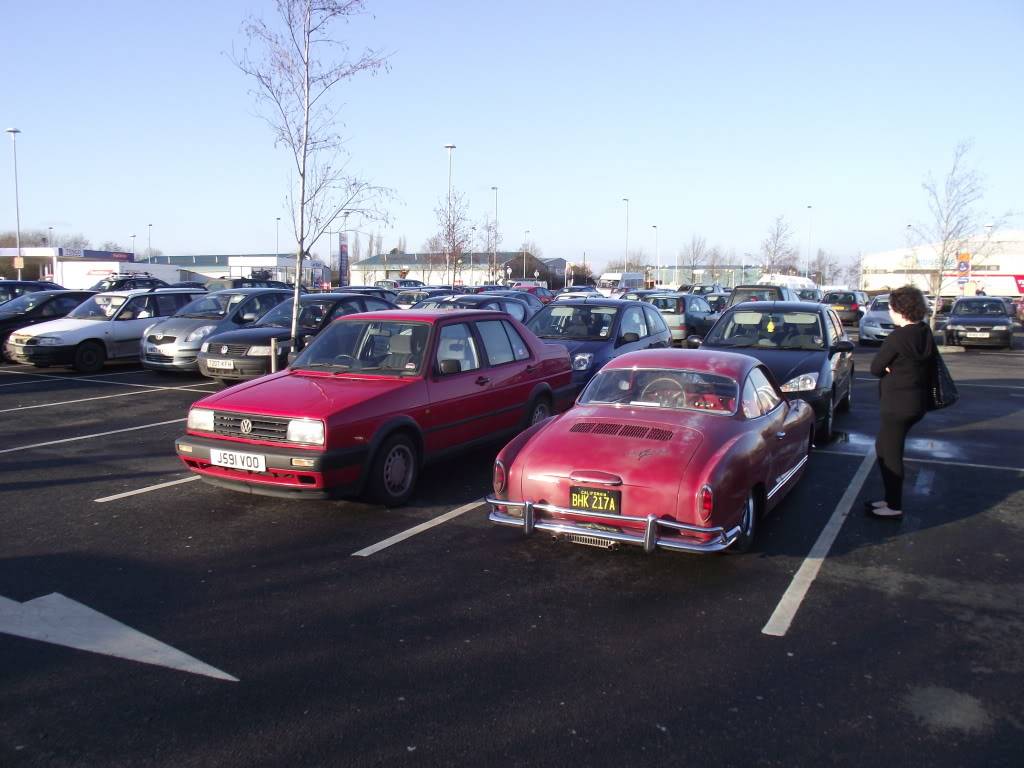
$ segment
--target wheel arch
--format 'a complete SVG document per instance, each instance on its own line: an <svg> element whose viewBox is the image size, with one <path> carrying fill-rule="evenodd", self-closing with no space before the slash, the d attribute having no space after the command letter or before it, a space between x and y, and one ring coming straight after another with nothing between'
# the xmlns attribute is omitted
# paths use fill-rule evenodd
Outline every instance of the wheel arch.
<svg viewBox="0 0 1024 768"><path fill-rule="evenodd" d="M358 484L358 489L360 493L364 490L373 464L383 444L392 437L398 434L408 435L412 440L417 450L420 468L425 462L425 443L421 428L415 420L408 416L399 416L387 421L377 429L367 448L367 454L364 461Z"/></svg>

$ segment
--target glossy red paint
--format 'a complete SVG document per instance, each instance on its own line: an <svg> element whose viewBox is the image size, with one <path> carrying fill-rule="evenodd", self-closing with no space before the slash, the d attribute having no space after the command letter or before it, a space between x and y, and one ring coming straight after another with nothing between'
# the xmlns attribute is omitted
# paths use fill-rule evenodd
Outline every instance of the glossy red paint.
<svg viewBox="0 0 1024 768"><path fill-rule="evenodd" d="M720 527L735 534L742 523L748 497L752 492L762 512L774 507L800 478L810 449L813 412L803 401L786 401L759 361L744 355L714 351L657 349L626 354L611 360L599 374L619 369L683 370L716 374L737 381L739 394L753 371L760 370L776 393L778 404L752 418L738 402L734 415L621 404L582 404L516 437L498 454L507 478L505 492L493 496L492 520L508 525L517 524L504 516L514 508L500 506L502 500L577 509L571 497L571 487L607 488L622 493L618 515L642 520L611 522L605 518L538 510L536 522L583 526L579 533L601 537L601 528L642 536L647 516L698 527ZM661 535L692 543L696 550L716 537L695 531L676 533L662 527Z"/></svg>
<svg viewBox="0 0 1024 768"><path fill-rule="evenodd" d="M227 389L196 402L192 407L240 417L317 420L324 424L325 444L314 446L192 429L177 441L178 455L192 471L211 482L250 492L313 497L358 495L363 491L382 445L399 433L408 436L414 447L417 467L443 455L514 434L526 426L537 403L548 403L548 413L563 411L572 401L571 368L566 348L542 343L525 327L504 313L474 310L450 311L403 311L397 310L346 316L334 324L380 320L422 324L430 329L419 374L403 376L293 368ZM464 325L472 331L480 363L480 367L442 375L436 363L440 352L439 337L444 327ZM480 324L498 320L511 326L527 346L527 358L492 365ZM266 461L266 472L219 467L210 462L210 451L218 449L260 454ZM307 468L293 467L293 460L309 460L315 465Z"/></svg>

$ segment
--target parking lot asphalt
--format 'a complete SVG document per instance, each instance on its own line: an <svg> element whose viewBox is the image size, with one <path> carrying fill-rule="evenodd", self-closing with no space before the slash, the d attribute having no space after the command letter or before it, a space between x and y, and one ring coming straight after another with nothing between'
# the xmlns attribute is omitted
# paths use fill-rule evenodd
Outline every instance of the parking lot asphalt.
<svg viewBox="0 0 1024 768"><path fill-rule="evenodd" d="M45 766L250 765L854 765L1017 766L1024 751L1024 582L1020 577L1024 539L1024 464L1018 447L1024 430L1024 350L966 353L946 356L963 399L917 426L908 445L907 513L900 523L865 518L860 505L882 494L877 469L867 467L878 422L877 385L867 372L873 350L858 349L854 408L837 418L837 438L813 452L807 473L781 507L764 520L753 553L700 556L595 550L492 527L479 500L487 491L496 447L428 468L411 505L391 510L357 502L293 501L234 493L192 480L173 453L189 403L220 387L198 377L165 376L125 366L87 378L59 369L0 366L0 764ZM102 655L6 633L24 604L57 593L220 670L222 678L132 661L128 645ZM824 560L808 557L831 522L841 524ZM798 600L789 598L808 565L815 574ZM780 610L791 620L781 633L765 632ZM59 642L69 625L59 618L47 631Z"/></svg>

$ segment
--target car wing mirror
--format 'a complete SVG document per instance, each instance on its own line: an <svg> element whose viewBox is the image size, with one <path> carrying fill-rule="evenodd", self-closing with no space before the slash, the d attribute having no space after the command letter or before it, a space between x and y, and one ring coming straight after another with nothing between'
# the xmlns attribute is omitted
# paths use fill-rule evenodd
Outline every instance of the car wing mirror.
<svg viewBox="0 0 1024 768"><path fill-rule="evenodd" d="M250 323L255 321L258 317L257 313L253 312L245 312L239 316L239 323Z"/></svg>
<svg viewBox="0 0 1024 768"><path fill-rule="evenodd" d="M439 364L439 370L442 375L446 375L461 372L461 362L456 359L442 359Z"/></svg>
<svg viewBox="0 0 1024 768"><path fill-rule="evenodd" d="M703 342L703 338L695 335L696 336L691 336L686 339L686 345L688 349L697 349L701 346Z"/></svg>
<svg viewBox="0 0 1024 768"><path fill-rule="evenodd" d="M639 341L640 337L638 333L629 332L622 335L619 339L616 346L620 346L626 344L633 343Z"/></svg>
<svg viewBox="0 0 1024 768"><path fill-rule="evenodd" d="M855 348L853 343L848 340L839 340L830 348L829 352L830 356L839 353L852 353Z"/></svg>

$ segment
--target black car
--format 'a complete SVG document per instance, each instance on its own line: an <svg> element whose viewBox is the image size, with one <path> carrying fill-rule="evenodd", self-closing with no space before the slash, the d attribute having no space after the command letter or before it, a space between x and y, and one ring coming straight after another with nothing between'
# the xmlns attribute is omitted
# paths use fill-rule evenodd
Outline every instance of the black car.
<svg viewBox="0 0 1024 768"><path fill-rule="evenodd" d="M539 311L546 305L535 295L526 291L510 289L489 289L483 294L492 295L505 296L518 299L524 301L530 309L530 314L526 317L530 318Z"/></svg>
<svg viewBox="0 0 1024 768"><path fill-rule="evenodd" d="M11 280L0 280L0 304L4 303L25 294L45 290L63 289L63 287L55 283L47 281Z"/></svg>
<svg viewBox="0 0 1024 768"><path fill-rule="evenodd" d="M291 325L294 299L289 299L273 308L255 323L245 328L215 334L202 344L197 359L200 372L205 376L219 380L247 380L271 373L271 339L284 343L278 353L277 367L282 368L287 364L288 354L287 342L291 335ZM338 317L361 312L398 309L397 305L373 297L347 293L319 293L300 296L299 334L299 348Z"/></svg>
<svg viewBox="0 0 1024 768"><path fill-rule="evenodd" d="M339 292L354 293L371 296L391 302L396 303L398 292L387 288L371 286L353 286L342 286L337 289Z"/></svg>
<svg viewBox="0 0 1024 768"><path fill-rule="evenodd" d="M728 307L731 307L743 302L762 301L780 301L795 302L800 301L793 290L785 286L762 284L736 286L729 295Z"/></svg>
<svg viewBox="0 0 1024 768"><path fill-rule="evenodd" d="M869 300L864 292L853 290L848 291L833 291L824 295L821 302L830 306L845 325L859 325L860 320L868 310Z"/></svg>
<svg viewBox="0 0 1024 768"><path fill-rule="evenodd" d="M1011 348L1013 336L1013 321L1005 302L997 297L967 297L956 300L949 315L945 330L945 341L947 345L976 346Z"/></svg>
<svg viewBox="0 0 1024 768"><path fill-rule="evenodd" d="M50 320L62 318L81 303L94 294L90 291L54 290L47 289L24 294L0 305L0 360L6 360L4 349L8 336L18 329Z"/></svg>
<svg viewBox="0 0 1024 768"><path fill-rule="evenodd" d="M205 286L208 291L218 291L230 289L247 288L267 288L292 289L295 287L284 282L276 280L250 277L251 278L219 278L208 281ZM303 287L299 291L303 293L307 290Z"/></svg>
<svg viewBox="0 0 1024 768"><path fill-rule="evenodd" d="M100 292L107 292L172 287L166 282L145 272L138 273L112 273L99 281L90 288L91 291Z"/></svg>
<svg viewBox="0 0 1024 768"><path fill-rule="evenodd" d="M440 296L426 299L413 305L412 309L475 309L499 311L505 312L524 324L535 313L531 310L527 303L518 297L495 296L489 293Z"/></svg>
<svg viewBox="0 0 1024 768"><path fill-rule="evenodd" d="M737 352L755 357L768 367L788 399L804 399L814 408L816 419L815 439L820 446L831 438L836 410L848 410L852 402L855 370L853 357L854 347L835 312L825 305L806 302L778 302L758 301L734 306L724 313L703 341L702 347Z"/></svg>

